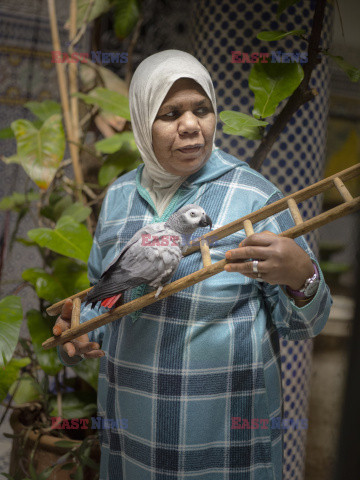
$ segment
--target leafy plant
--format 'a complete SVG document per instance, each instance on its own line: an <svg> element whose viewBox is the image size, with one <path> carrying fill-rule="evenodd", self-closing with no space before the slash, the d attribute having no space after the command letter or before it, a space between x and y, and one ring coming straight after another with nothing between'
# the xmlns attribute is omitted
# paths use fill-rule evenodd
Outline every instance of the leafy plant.
<svg viewBox="0 0 360 480"><path fill-rule="evenodd" d="M17 154L7 158L3 157L2 160L6 163L17 163L21 165L32 180L42 189L47 189L52 181L63 157L65 149L65 137L61 122L61 115L55 114L45 120L41 127L37 128L33 123L26 120L17 120L12 123L11 126L17 141Z"/></svg>
<svg viewBox="0 0 360 480"><path fill-rule="evenodd" d="M16 155L1 158L6 164L17 163L22 167L35 186L27 192L15 192L0 200L0 208L16 216L15 228L11 234L9 248L20 242L24 248L36 248L41 256L41 265L23 270L17 289L0 301L0 401L6 408L0 424L10 409L21 410L20 419L24 426L23 442L19 454L23 453L28 431L35 430L58 437L60 446L69 448L68 452L43 472L37 474L33 461L37 444L32 452L27 471L18 471L15 475L3 474L7 479L20 480L24 478L42 480L48 478L56 467L71 472L71 477L78 480L86 477L86 469L91 468L94 480L99 467L90 455L97 443L97 434L81 437L82 430L52 429L52 416L64 419L89 418L96 413L99 359L89 359L71 368L60 363L56 349L44 350L41 344L51 335L54 320L45 313L48 306L89 287L87 272L87 260L90 252L96 221L106 189L121 173L131 170L140 164L140 157L130 127L130 115L125 82L104 67L80 65L81 91L75 91L69 74L70 91L61 91L62 104L52 100L26 102L25 106L34 116L33 120L18 119L0 131L0 139L14 138L17 149ZM139 20L140 2L118 0L78 0L77 5L77 33L71 40L79 41L89 22L111 9L116 13L115 30L119 37L127 37ZM24 312L18 292L25 287L31 288L38 299L38 308ZM28 212L32 213L35 224L24 239L17 234L22 220ZM66 168L72 164L75 172L77 161L82 166L83 182L67 177ZM20 337L20 328L25 316L31 339ZM86 167L89 157L96 163L96 178ZM74 109L74 99L81 104L71 112L70 130L66 115L67 108ZM69 53L73 47L69 41ZM65 157L68 150L71 158ZM18 435L7 434L10 438Z"/></svg>

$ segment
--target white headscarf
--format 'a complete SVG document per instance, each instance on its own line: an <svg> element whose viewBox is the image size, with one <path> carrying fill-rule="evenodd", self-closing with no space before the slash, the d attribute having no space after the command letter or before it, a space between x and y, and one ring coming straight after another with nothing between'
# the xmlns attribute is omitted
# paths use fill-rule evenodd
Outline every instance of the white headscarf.
<svg viewBox="0 0 360 480"><path fill-rule="evenodd" d="M129 90L129 101L132 127L136 143L145 166L142 173L141 184L146 188L154 202L158 215L162 215L174 194L187 177L174 175L166 171L159 163L155 155L152 145L152 125L159 109L172 84L177 80L184 77L194 79L204 90L211 101L216 119L216 100L215 93L211 78L206 68L193 56L185 52L171 49L154 54L142 61L136 70L132 78ZM215 127L213 141L213 150L214 146L216 128Z"/></svg>

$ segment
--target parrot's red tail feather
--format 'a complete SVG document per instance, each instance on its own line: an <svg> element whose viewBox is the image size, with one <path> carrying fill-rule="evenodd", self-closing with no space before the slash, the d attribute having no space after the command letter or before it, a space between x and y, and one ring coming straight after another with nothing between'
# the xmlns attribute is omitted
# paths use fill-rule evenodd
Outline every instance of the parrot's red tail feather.
<svg viewBox="0 0 360 480"><path fill-rule="evenodd" d="M101 306L103 306L109 308L113 307L117 301L118 301L122 294L123 293L121 293L117 295L112 297L107 298L101 301Z"/></svg>

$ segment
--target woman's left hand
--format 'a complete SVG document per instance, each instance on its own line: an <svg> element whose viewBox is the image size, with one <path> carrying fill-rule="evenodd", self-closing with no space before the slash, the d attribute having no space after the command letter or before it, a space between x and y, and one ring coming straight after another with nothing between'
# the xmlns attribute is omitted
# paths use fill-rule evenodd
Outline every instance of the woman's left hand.
<svg viewBox="0 0 360 480"><path fill-rule="evenodd" d="M253 272L253 261L244 261L247 260L258 260L258 271L264 281L273 284L287 285L294 290L302 289L307 278L311 277L315 271L311 260L308 254L292 239L278 236L271 232L267 231L251 235L242 241L237 248L226 252L226 259L232 261L223 267L227 272L237 272L254 279L258 278L258 274Z"/></svg>

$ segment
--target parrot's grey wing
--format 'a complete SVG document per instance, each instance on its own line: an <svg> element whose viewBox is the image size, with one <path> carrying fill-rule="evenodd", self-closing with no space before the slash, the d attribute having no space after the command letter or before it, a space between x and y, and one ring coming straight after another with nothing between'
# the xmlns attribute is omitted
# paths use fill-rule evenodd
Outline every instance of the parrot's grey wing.
<svg viewBox="0 0 360 480"><path fill-rule="evenodd" d="M127 242L122 250L105 269L102 273L100 278L102 278L106 272L108 272L111 267L120 260L129 249L140 240L142 240L144 234L145 235L154 234L164 226L164 222L159 223L147 225L143 227L135 233L133 237Z"/></svg>
<svg viewBox="0 0 360 480"><path fill-rule="evenodd" d="M142 234L146 233L157 237L160 239L167 238L175 232L164 228L161 224L156 224L156 229L143 228L136 234L126 246L121 253L103 273L100 280L89 293L87 297L88 303L111 297L118 294L123 291L128 290L144 283L156 287L165 284L171 277L176 270L182 256L179 246L175 243L171 243L166 246L158 245L159 246L148 245L147 242L143 242Z"/></svg>
<svg viewBox="0 0 360 480"><path fill-rule="evenodd" d="M145 283L149 283L160 276L171 267L175 266L175 262L179 262L180 258L179 257L178 249L171 247L142 246L139 241L132 245L122 259L121 264L121 270L138 278L142 278ZM159 235L166 234L165 230L156 233Z"/></svg>
<svg viewBox="0 0 360 480"><path fill-rule="evenodd" d="M175 271L182 257L180 249L176 246L159 247L145 246L142 243L142 236L137 241L129 246L124 254L117 258L117 262L104 272L99 282L88 295L89 298L106 298L117 294L122 291L130 289L144 283L154 287L159 286L167 282L171 277ZM160 237L162 234L167 235L164 230L157 233Z"/></svg>

